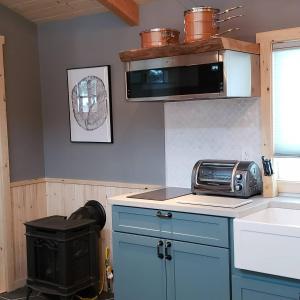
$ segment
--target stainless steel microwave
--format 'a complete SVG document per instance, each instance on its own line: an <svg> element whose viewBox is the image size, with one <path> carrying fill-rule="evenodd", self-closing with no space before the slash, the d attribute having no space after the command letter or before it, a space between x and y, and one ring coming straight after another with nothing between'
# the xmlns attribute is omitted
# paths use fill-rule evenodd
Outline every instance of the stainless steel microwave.
<svg viewBox="0 0 300 300"><path fill-rule="evenodd" d="M175 101L205 99L232 98L244 98L260 96L260 86L259 55L228 50L222 50L197 54L193 54L159 58L127 62L125 66L126 70L126 99L130 101Z"/></svg>

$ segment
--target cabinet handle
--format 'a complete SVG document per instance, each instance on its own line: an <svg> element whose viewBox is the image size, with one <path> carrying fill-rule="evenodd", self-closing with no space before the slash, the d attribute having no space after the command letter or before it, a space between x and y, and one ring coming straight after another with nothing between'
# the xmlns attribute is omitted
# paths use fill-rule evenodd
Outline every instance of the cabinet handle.
<svg viewBox="0 0 300 300"><path fill-rule="evenodd" d="M169 254L168 253L168 247L169 249L172 245L171 242L167 241L165 245L165 258L168 260L172 260L172 256Z"/></svg>
<svg viewBox="0 0 300 300"><path fill-rule="evenodd" d="M160 218L165 218L169 219L172 218L172 213L170 212L166 213L168 214L164 214L160 211L157 211L157 212L156 216Z"/></svg>
<svg viewBox="0 0 300 300"><path fill-rule="evenodd" d="M158 258L163 259L164 257L163 253L160 252L160 247L164 246L163 245L163 241L160 240L157 245L157 254Z"/></svg>

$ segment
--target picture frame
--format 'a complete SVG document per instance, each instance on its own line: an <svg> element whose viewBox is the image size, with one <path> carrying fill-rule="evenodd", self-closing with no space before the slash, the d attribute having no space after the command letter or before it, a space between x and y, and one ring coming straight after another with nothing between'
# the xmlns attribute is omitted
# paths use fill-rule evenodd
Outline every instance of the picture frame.
<svg viewBox="0 0 300 300"><path fill-rule="evenodd" d="M111 94L111 74L110 65L101 65L103 66L98 66L79 68L73 68L67 69L68 95L70 129L70 138L71 142L100 143L113 143L113 128Z"/></svg>

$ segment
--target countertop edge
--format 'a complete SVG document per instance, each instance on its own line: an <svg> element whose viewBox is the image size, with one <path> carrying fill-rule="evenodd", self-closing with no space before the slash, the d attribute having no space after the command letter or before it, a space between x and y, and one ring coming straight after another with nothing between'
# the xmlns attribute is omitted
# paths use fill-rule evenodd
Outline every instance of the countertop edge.
<svg viewBox="0 0 300 300"><path fill-rule="evenodd" d="M249 204L244 205L234 209L231 208L215 207L203 205L181 204L177 202L179 198L174 198L169 200L161 201L156 201L140 199L127 198L127 196L131 195L136 193L132 193L128 194L125 194L108 198L108 205L114 205L132 207L150 209L170 210L178 212L199 214L224 217L233 218L240 218L259 211L268 207L270 202L274 199L260 198L253 198L253 202Z"/></svg>

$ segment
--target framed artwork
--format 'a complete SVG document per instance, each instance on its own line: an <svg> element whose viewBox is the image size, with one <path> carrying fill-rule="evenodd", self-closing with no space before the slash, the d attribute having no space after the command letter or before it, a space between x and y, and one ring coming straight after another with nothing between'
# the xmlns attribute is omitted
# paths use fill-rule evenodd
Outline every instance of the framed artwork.
<svg viewBox="0 0 300 300"><path fill-rule="evenodd" d="M110 66L108 65L103 66L67 69L69 101L70 123L71 142L84 142L107 143L113 143L112 124L111 90L110 87Z"/></svg>

